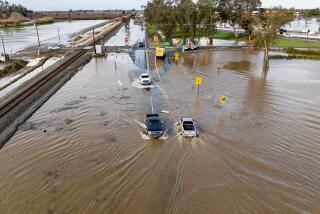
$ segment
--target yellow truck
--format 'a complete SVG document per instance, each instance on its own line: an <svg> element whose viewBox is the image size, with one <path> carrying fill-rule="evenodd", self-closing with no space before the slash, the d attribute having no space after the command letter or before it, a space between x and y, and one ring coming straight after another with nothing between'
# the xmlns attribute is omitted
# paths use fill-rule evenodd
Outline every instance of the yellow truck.
<svg viewBox="0 0 320 214"><path fill-rule="evenodd" d="M155 53L157 58L164 58L165 56L165 48L163 47L157 47Z"/></svg>

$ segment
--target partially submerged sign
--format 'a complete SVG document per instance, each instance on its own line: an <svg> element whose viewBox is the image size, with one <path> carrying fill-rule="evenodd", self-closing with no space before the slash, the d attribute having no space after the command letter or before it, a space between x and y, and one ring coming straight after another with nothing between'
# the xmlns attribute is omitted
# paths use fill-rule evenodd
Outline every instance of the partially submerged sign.
<svg viewBox="0 0 320 214"><path fill-rule="evenodd" d="M225 104L226 100L227 102L227 97L223 95L221 96L220 97L220 102L221 104Z"/></svg>
<svg viewBox="0 0 320 214"><path fill-rule="evenodd" d="M197 93L199 96L199 90L200 86L202 83L202 77L198 76L196 76L195 81L195 85L197 85Z"/></svg>
<svg viewBox="0 0 320 214"><path fill-rule="evenodd" d="M195 78L195 84L198 86L202 84L202 77L198 76Z"/></svg>

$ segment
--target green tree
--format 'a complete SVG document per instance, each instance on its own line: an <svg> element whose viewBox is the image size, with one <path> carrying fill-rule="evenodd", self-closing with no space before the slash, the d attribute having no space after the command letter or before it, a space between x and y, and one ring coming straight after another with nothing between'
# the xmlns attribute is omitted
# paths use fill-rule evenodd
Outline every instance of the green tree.
<svg viewBox="0 0 320 214"><path fill-rule="evenodd" d="M163 8L161 11L160 17L160 21L161 25L160 24L160 29L166 38L168 41L168 39L172 39L173 34L176 28L175 16L175 12L173 2L174 1L168 0L166 1L165 2Z"/></svg>
<svg viewBox="0 0 320 214"><path fill-rule="evenodd" d="M175 1L176 7L176 11L175 15L178 26L183 38L183 43L185 43L187 38L189 38L194 41L196 35L199 21L199 12L195 3L191 0L177 0Z"/></svg>
<svg viewBox="0 0 320 214"><path fill-rule="evenodd" d="M148 1L144 13L146 20L148 23L154 25L157 31L161 24L163 25L161 18L163 10L163 9L165 6L165 0L151 0L153 1Z"/></svg>
<svg viewBox="0 0 320 214"><path fill-rule="evenodd" d="M221 21L225 23L229 23L233 30L235 36L237 39L241 29L245 30L249 35L249 40L251 40L251 36L253 32L254 28L254 21L253 12L258 9L261 5L261 0L219 0L219 4L218 8L220 15Z"/></svg>
<svg viewBox="0 0 320 214"><path fill-rule="evenodd" d="M215 0L199 0L197 4L199 12L200 27L200 29L199 30L202 36L209 38L210 44L211 46L213 43L213 35L215 31L216 27L216 23L218 20L218 18L216 14L217 10L217 1Z"/></svg>
<svg viewBox="0 0 320 214"><path fill-rule="evenodd" d="M167 39L171 39L174 31L176 27L175 17L174 2L171 0L154 0L148 2L144 12L146 20L149 24L152 24L155 28L156 33L160 30L164 35Z"/></svg>
<svg viewBox="0 0 320 214"><path fill-rule="evenodd" d="M27 16L31 17L33 13L31 12L33 11L29 10L20 4L19 5L11 4L11 5L6 1L4 1L0 0L0 18L9 18L13 12L16 12L22 14L23 16Z"/></svg>
<svg viewBox="0 0 320 214"><path fill-rule="evenodd" d="M252 35L254 31L254 25L255 13L253 12L257 12L257 7L258 9L261 5L261 0L239 0L239 1L242 6L242 12L238 15L240 15L240 26L248 35L249 44L251 41Z"/></svg>
<svg viewBox="0 0 320 214"><path fill-rule="evenodd" d="M255 17L255 24L256 40L256 44L263 47L264 49L264 69L266 72L269 67L269 56L270 46L272 45L272 41L276 38L277 34L277 33L280 28L281 27L290 22L294 19L293 11L291 10L280 8L273 8L265 10L260 10L260 14L259 15Z"/></svg>
<svg viewBox="0 0 320 214"><path fill-rule="evenodd" d="M237 39L238 38L240 27L241 22L241 18L243 11L242 6L240 0L219 0L219 8L218 6L221 22L225 23L229 23L233 30L234 35Z"/></svg>

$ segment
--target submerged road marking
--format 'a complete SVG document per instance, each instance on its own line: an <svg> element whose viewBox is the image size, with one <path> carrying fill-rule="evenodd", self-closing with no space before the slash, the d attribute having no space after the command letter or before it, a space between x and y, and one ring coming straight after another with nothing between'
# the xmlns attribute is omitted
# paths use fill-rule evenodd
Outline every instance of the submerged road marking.
<svg viewBox="0 0 320 214"><path fill-rule="evenodd" d="M154 111L153 100L152 96L150 96L150 100L151 104L152 114L154 114Z"/></svg>

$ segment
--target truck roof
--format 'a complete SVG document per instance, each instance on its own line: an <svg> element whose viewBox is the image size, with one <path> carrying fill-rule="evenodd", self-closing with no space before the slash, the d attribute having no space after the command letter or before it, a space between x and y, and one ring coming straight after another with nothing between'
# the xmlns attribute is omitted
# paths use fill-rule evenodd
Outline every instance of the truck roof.
<svg viewBox="0 0 320 214"><path fill-rule="evenodd" d="M147 113L146 118L160 118L159 115L160 114L148 114Z"/></svg>
<svg viewBox="0 0 320 214"><path fill-rule="evenodd" d="M193 122L193 119L191 118L186 117L182 117L181 120L184 121L188 121Z"/></svg>

